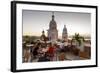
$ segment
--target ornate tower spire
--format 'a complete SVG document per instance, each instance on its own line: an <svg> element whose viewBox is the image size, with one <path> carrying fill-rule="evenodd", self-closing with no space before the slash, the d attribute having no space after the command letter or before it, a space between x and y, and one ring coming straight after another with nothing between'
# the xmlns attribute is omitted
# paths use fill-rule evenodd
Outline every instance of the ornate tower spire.
<svg viewBox="0 0 100 73"><path fill-rule="evenodd" d="M66 28L66 25L64 25L64 28Z"/></svg>
<svg viewBox="0 0 100 73"><path fill-rule="evenodd" d="M55 15L54 17L54 12L52 12L52 17L51 15L52 18L49 24L48 35L49 42L50 41L55 41L56 42L58 38L58 33L56 21L54 19Z"/></svg>
<svg viewBox="0 0 100 73"><path fill-rule="evenodd" d="M44 41L46 40L45 31L43 29L42 34L40 38L43 42Z"/></svg>
<svg viewBox="0 0 100 73"><path fill-rule="evenodd" d="M63 41L68 41L68 35L66 25L64 25L63 32L62 33L62 37Z"/></svg>
<svg viewBox="0 0 100 73"><path fill-rule="evenodd" d="M52 12L52 20L54 20L54 12Z"/></svg>
<svg viewBox="0 0 100 73"><path fill-rule="evenodd" d="M46 34L45 33L43 29L42 34Z"/></svg>
<svg viewBox="0 0 100 73"><path fill-rule="evenodd" d="M63 32L65 34L67 34L67 30L66 25L64 25Z"/></svg>

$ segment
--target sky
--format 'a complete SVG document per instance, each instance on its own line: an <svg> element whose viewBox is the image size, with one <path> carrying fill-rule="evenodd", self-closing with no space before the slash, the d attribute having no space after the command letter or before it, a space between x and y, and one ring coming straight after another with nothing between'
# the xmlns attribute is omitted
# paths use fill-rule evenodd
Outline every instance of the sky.
<svg viewBox="0 0 100 73"><path fill-rule="evenodd" d="M73 34L78 33L82 35L87 35L85 36L89 35L90 37L91 31L91 14L89 13L82 13L82 12L80 13L76 12L78 13L74 12L56 12L54 11L55 20L57 24L58 34L59 38L60 37L62 36L62 32L65 24L66 26L69 37L71 35L75 35ZM22 14L22 18L23 22L22 20L23 24L22 22L23 26L23 35L27 35L34 36L32 35L37 36L41 36L43 30L45 31L45 35L47 35L47 31L49 28L49 24L52 18L52 11L43 11L27 10L23 10Z"/></svg>

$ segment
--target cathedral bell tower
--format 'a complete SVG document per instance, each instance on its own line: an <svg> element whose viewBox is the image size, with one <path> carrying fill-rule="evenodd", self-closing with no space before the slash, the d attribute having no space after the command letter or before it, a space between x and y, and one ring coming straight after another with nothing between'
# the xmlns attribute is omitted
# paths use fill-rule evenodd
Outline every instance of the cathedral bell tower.
<svg viewBox="0 0 100 73"><path fill-rule="evenodd" d="M68 35L66 26L65 24L63 29L62 36L62 40L66 42L68 41Z"/></svg>
<svg viewBox="0 0 100 73"><path fill-rule="evenodd" d="M49 24L48 35L49 41L51 41L56 42L58 39L58 34L57 25L55 19L54 12L52 12L52 19Z"/></svg>

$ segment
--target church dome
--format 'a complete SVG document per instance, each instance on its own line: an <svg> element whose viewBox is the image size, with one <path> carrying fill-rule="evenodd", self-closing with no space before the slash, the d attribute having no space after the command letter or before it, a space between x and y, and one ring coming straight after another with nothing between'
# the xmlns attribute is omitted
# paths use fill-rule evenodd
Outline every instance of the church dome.
<svg viewBox="0 0 100 73"><path fill-rule="evenodd" d="M66 25L64 25L63 32L63 33L67 34L67 30Z"/></svg>
<svg viewBox="0 0 100 73"><path fill-rule="evenodd" d="M42 34L40 38L42 41L45 41L46 39L45 33L43 29Z"/></svg>
<svg viewBox="0 0 100 73"><path fill-rule="evenodd" d="M52 15L52 19L49 24L50 29L56 29L57 25L55 20L54 19L54 15Z"/></svg>

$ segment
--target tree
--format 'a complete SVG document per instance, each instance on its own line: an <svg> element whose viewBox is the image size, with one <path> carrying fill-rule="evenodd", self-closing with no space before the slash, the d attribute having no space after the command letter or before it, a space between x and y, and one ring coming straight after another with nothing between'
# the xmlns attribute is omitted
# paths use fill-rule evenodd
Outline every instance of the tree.
<svg viewBox="0 0 100 73"><path fill-rule="evenodd" d="M84 37L80 36L79 33L74 33L76 34L72 37L71 44L72 46L72 42L75 40L78 42L79 46L82 44L82 40L84 43Z"/></svg>

